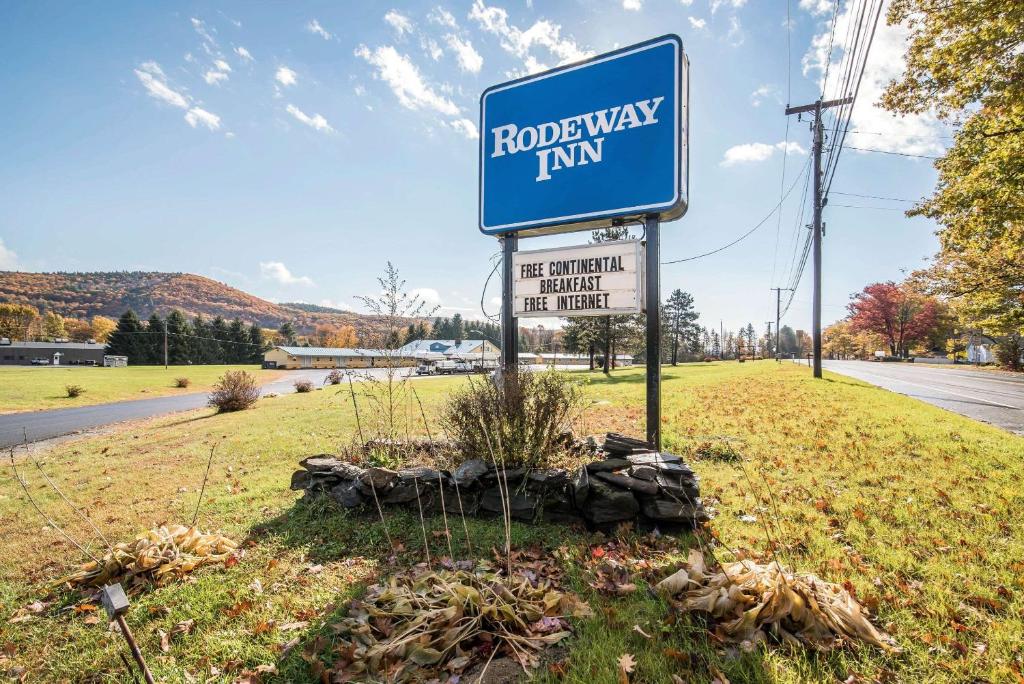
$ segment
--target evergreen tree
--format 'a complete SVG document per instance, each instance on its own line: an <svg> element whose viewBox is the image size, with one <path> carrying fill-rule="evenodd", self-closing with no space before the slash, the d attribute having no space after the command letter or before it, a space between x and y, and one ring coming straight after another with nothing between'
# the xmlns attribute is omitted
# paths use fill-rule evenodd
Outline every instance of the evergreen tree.
<svg viewBox="0 0 1024 684"><path fill-rule="evenodd" d="M146 362L147 356L147 345L144 325L133 311L129 308L119 319L115 329L108 338L106 350L106 354L117 356L126 356L130 365L142 364Z"/></svg>
<svg viewBox="0 0 1024 684"><path fill-rule="evenodd" d="M668 332L672 339L671 361L672 365L677 365L678 359L678 354L681 344L685 350L686 341L694 334L697 320L699 315L694 309L694 303L692 295L679 289L675 289L671 294L663 307L668 323Z"/></svg>
<svg viewBox="0 0 1024 684"><path fill-rule="evenodd" d="M226 349L229 362L235 364L243 364L248 362L250 357L249 340L248 333L243 323L236 317L231 323L228 331L230 342Z"/></svg>
<svg viewBox="0 0 1024 684"><path fill-rule="evenodd" d="M224 319L218 315L213 320L210 327L211 335L217 342L211 342L211 348L213 360L212 363L221 364L229 363L230 355L229 345L222 343L230 340L230 336L228 325Z"/></svg>
<svg viewBox="0 0 1024 684"><path fill-rule="evenodd" d="M451 323L451 337L445 339L451 339L459 341L463 340L465 337L465 326L461 314L456 313L452 316Z"/></svg>
<svg viewBox="0 0 1024 684"><path fill-rule="evenodd" d="M146 325L146 329L149 334L144 336L146 343L146 359L145 363L149 365L163 365L164 359L163 347L164 343L164 320L154 311L149 318Z"/></svg>
<svg viewBox="0 0 1024 684"><path fill-rule="evenodd" d="M249 345L248 349L249 361L251 363L262 364L264 354L266 349L264 343L262 330L258 324L254 323L249 327L248 334L248 339Z"/></svg>
<svg viewBox="0 0 1024 684"><path fill-rule="evenodd" d="M778 348L779 355L797 355L799 351L796 335L793 329L787 325L783 325L779 334Z"/></svg>
<svg viewBox="0 0 1024 684"><path fill-rule="evenodd" d="M287 321L282 324L278 330L282 346L295 346L297 342L297 334L294 327L290 321Z"/></svg>
<svg viewBox="0 0 1024 684"><path fill-rule="evenodd" d="M193 363L202 364L211 364L216 363L217 343L212 340L213 333L209 324L205 321L201 315L197 315L194 319L192 325L192 331L193 335L192 344L192 357Z"/></svg>
<svg viewBox="0 0 1024 684"><path fill-rule="evenodd" d="M192 352L192 329L182 312L176 309L171 311L165 322L168 335L168 353L169 363L173 365L184 365L190 361Z"/></svg>

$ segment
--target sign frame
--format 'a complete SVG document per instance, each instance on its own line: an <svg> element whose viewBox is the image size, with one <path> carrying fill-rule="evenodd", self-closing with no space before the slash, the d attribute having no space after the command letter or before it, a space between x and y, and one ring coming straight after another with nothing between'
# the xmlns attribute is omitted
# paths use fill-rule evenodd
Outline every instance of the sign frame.
<svg viewBox="0 0 1024 684"><path fill-rule="evenodd" d="M645 241L634 239L630 240L619 240L582 245L574 245L513 252L513 275L512 301L513 307L513 316L528 318L592 317L626 315L633 315L645 312L647 304L645 283L646 271L646 246ZM584 312L569 310L555 310L539 312L516 311L516 287L520 280L515 272L520 255L531 256L554 252L564 252L570 250L585 250L613 246L629 246L634 251L636 267L635 275L636 307L623 308L595 309Z"/></svg>
<svg viewBox="0 0 1024 684"><path fill-rule="evenodd" d="M689 61L684 50L682 39L676 34L667 34L627 46L580 61L495 85L484 90L480 99L478 177L478 227L483 234L494 236L516 233L521 237L527 237L589 230L620 224L627 221L640 220L653 215L664 221L676 220L686 213L689 202ZM566 73L583 69L662 46L668 43L674 46L675 89L673 118L675 139L673 145L675 157L673 187L674 196L670 202L660 202L624 207L612 207L579 214L547 217L507 224L489 226L485 224L485 177L487 138L487 97L494 93L517 88Z"/></svg>

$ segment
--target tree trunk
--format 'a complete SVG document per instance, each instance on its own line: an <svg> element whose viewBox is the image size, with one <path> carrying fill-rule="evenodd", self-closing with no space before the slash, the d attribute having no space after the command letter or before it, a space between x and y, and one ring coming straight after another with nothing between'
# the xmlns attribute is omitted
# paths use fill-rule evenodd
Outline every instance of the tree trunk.
<svg viewBox="0 0 1024 684"><path fill-rule="evenodd" d="M604 351L605 361L603 370L606 375L610 375L611 365L611 359L610 355L611 345L611 316L605 316L605 328Z"/></svg>
<svg viewBox="0 0 1024 684"><path fill-rule="evenodd" d="M589 345L589 370L593 371L595 367L595 345L591 342Z"/></svg>

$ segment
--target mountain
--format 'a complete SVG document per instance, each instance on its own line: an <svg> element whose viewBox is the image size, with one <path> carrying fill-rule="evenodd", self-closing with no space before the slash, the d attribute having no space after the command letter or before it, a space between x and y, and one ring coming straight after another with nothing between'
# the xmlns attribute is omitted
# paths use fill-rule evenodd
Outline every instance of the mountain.
<svg viewBox="0 0 1024 684"><path fill-rule="evenodd" d="M144 319L155 312L165 317L172 309L178 309L190 317L200 314L207 318L219 315L229 320L236 318L268 328L276 328L288 320L301 332L310 332L318 325L353 325L360 334L380 327L374 317L315 305L273 303L206 277L185 273L143 272L73 272L39 273L0 271L0 302L30 304L41 311L52 311L66 317L85 319L98 315L116 318L130 308Z"/></svg>

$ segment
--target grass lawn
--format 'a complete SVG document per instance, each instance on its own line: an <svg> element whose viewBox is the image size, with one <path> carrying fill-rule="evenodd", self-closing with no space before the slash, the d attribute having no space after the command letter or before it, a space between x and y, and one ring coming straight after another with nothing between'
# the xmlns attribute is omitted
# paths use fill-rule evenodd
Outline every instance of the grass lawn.
<svg viewBox="0 0 1024 684"><path fill-rule="evenodd" d="M567 649L568 673L559 681L594 684L617 681L616 659L631 652L638 663L633 682L667 682L675 672L686 682L710 682L717 667L733 682L912 682L1019 681L1024 637L1024 439L840 375L814 381L805 367L764 362L685 365L664 370L666 448L686 456L701 476L705 502L718 512L710 525L720 559L766 553L766 523L781 562L852 587L904 650L890 656L870 647L821 655L800 651L725 652L692 617L671 623L668 607L644 590L617 599L590 591L584 563L564 560L572 587L589 600L597 617L579 622ZM200 523L243 540L244 555L234 567L202 569L187 579L134 597L128 619L159 681L231 681L240 668L276 662L281 682L308 681L310 667L301 657L302 645L331 631L347 600L388 569L385 536L376 518L351 515L326 506L298 506L286 485L298 459L310 454L333 451L353 437L354 417L347 393L329 390L262 400L254 410L221 416L204 410L132 424L118 433L64 443L39 456L45 469L111 538L122 539L162 521L189 522L211 443L219 443ZM8 469L0 483L0 671L26 667L28 681L131 681L118 655L125 648L119 637L84 613L60 610L61 600L27 622L8 623L18 609L46 595L46 583L82 559L33 513ZM611 380L583 373L595 402L581 428L592 434L614 429L642 435L644 369L619 371ZM568 548L570 557L585 558L600 535L550 526L513 525L514 543ZM89 529L50 494L37 471L25 461L19 468L46 509L80 539ZM388 515L389 533L405 546L401 567L422 560L422 535L414 517ZM431 418L451 388L466 378L418 380L416 386ZM501 522L469 520L477 550L501 546ZM161 653L159 631L193 618L196 627ZM435 557L447 553L435 518L427 531ZM677 541L680 558L697 541L687 534ZM281 645L297 637L299 645L280 658ZM301 630L281 631L278 626L309 621ZM456 557L467 553L457 534L453 536ZM668 648L691 654L685 665ZM545 670L538 681L557 681ZM656 636L647 640L633 626Z"/></svg>
<svg viewBox="0 0 1024 684"><path fill-rule="evenodd" d="M225 370L243 369L255 373L260 380L272 378L281 372L264 370L255 365L196 365L171 367L165 370L162 366L142 366L115 368L68 366L53 367L11 366L0 366L0 414L99 404L111 402L209 390ZM67 385L79 385L86 391L76 398L69 398L65 389ZM178 377L187 377L192 382L187 389L174 386Z"/></svg>

